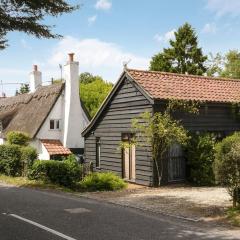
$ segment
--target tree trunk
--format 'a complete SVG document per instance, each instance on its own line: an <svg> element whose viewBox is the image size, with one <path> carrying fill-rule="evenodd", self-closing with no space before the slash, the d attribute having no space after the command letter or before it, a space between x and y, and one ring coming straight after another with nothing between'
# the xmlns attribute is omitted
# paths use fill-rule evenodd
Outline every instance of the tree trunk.
<svg viewBox="0 0 240 240"><path fill-rule="evenodd" d="M237 206L237 191L235 188L233 191L233 208L236 208Z"/></svg>

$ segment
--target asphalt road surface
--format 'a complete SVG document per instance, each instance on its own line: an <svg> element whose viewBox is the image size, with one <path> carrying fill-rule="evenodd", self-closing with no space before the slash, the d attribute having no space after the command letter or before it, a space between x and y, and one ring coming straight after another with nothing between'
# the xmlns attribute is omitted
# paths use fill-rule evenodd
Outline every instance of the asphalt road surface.
<svg viewBox="0 0 240 240"><path fill-rule="evenodd" d="M225 239L240 239L237 235L230 235L224 230L220 229L198 222L196 223L162 215L157 214L153 214L102 202L86 199L88 198L78 197L63 193L54 193L47 191L41 191L24 188L18 188L5 185L0 185L0 240L96 240L119 240L132 239L136 240L165 239L216 239L220 240Z"/></svg>

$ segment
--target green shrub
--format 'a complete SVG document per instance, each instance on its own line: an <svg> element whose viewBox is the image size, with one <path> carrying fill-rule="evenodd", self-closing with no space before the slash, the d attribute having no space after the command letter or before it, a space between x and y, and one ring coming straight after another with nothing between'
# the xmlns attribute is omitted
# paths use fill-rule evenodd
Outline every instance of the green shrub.
<svg viewBox="0 0 240 240"><path fill-rule="evenodd" d="M218 143L216 147L216 151L214 167L217 182L224 186L228 188L229 193L232 197L233 201L233 207L236 207L237 203L240 207L240 134L239 132L237 133L232 134L234 135L229 136L222 140L222 142Z"/></svg>
<svg viewBox="0 0 240 240"><path fill-rule="evenodd" d="M41 160L35 161L31 169L28 174L29 179L40 180L68 187L74 187L76 183L77 182L81 180L81 166L77 163L75 159L71 158L68 159L64 161L48 160Z"/></svg>
<svg viewBox="0 0 240 240"><path fill-rule="evenodd" d="M37 158L38 157L36 149L30 146L25 146L27 147L21 147L21 161L23 165L23 171L24 175L26 175L28 170L29 169L31 168L34 162Z"/></svg>
<svg viewBox="0 0 240 240"><path fill-rule="evenodd" d="M187 177L188 181L192 183L200 186L213 185L215 182L214 174L213 170L213 166L215 155L214 157L215 151L215 139L212 135L208 134L203 134L199 135L192 135L187 146L186 152L187 164Z"/></svg>
<svg viewBox="0 0 240 240"><path fill-rule="evenodd" d="M21 151L20 147L16 145L4 144L5 145L0 145L0 169L1 173L5 174L9 176L20 176L22 172L21 155Z"/></svg>
<svg viewBox="0 0 240 240"><path fill-rule="evenodd" d="M19 145L23 146L27 145L30 139L28 135L22 132L12 131L13 132L8 132L7 135L7 142L10 144Z"/></svg>
<svg viewBox="0 0 240 240"><path fill-rule="evenodd" d="M105 173L93 173L86 176L80 183L80 188L90 191L98 191L115 190L119 190L124 188L128 185L124 182L125 181L116 175L116 174L109 172Z"/></svg>

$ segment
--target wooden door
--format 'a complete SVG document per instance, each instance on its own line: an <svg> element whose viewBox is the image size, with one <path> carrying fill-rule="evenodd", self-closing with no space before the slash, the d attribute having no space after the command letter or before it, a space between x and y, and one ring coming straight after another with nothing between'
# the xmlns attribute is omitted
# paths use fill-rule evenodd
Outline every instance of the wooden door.
<svg viewBox="0 0 240 240"><path fill-rule="evenodd" d="M170 148L169 152L168 163L168 181L170 182L177 181L181 181L185 179L185 160L183 154L182 148L180 145L176 144L175 144Z"/></svg>
<svg viewBox="0 0 240 240"><path fill-rule="evenodd" d="M136 177L136 162L135 158L136 158L135 150L135 146L132 144L131 143L131 136L130 138L128 134L128 137L123 138L122 140L125 144L123 145L128 146L122 150L122 164L123 168L122 170L124 179L134 181Z"/></svg>
<svg viewBox="0 0 240 240"><path fill-rule="evenodd" d="M129 179L130 175L130 159L129 148L124 148L123 151L123 178L125 179Z"/></svg>

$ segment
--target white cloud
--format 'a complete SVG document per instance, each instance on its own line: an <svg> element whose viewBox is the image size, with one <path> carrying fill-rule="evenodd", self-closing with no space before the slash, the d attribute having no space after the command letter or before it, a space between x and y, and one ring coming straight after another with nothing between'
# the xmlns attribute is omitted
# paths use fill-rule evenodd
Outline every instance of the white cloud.
<svg viewBox="0 0 240 240"><path fill-rule="evenodd" d="M202 33L207 33L205 34L212 33L212 34L216 33L217 29L215 23L206 23L203 28L202 31Z"/></svg>
<svg viewBox="0 0 240 240"><path fill-rule="evenodd" d="M158 34L155 35L154 38L157 42L162 42L166 43L170 40L174 39L175 37L174 33L176 32L176 29L172 29L171 31L167 32L166 33L162 35Z"/></svg>
<svg viewBox="0 0 240 240"><path fill-rule="evenodd" d="M94 15L88 18L88 24L91 25L96 21L97 17L97 15Z"/></svg>
<svg viewBox="0 0 240 240"><path fill-rule="evenodd" d="M95 5L95 8L101 10L109 10L112 6L112 4L110 0L98 0Z"/></svg>
<svg viewBox="0 0 240 240"><path fill-rule="evenodd" d="M107 42L102 41L98 39L79 39L69 36L59 41L59 42L53 50L51 56L48 57L43 67L44 71L48 71L53 72L53 76L58 68L59 63L64 63L67 59L67 53L74 52L76 56L75 57L80 63L80 71L83 72L87 71L96 74L103 76L106 80L114 82L116 81L123 68L123 62L131 60L128 67L143 69L147 69L149 64L149 59L139 56L127 51L125 51L119 46L113 43ZM57 72L59 75L59 70Z"/></svg>
<svg viewBox="0 0 240 240"><path fill-rule="evenodd" d="M240 1L238 0L207 0L207 6L206 4L207 9L208 9L212 11L219 17L229 14L233 16L236 16L240 14Z"/></svg>

